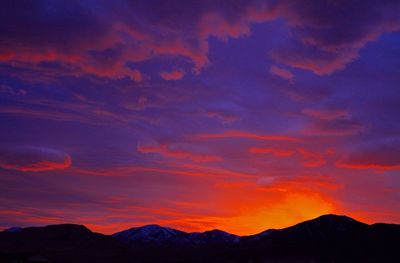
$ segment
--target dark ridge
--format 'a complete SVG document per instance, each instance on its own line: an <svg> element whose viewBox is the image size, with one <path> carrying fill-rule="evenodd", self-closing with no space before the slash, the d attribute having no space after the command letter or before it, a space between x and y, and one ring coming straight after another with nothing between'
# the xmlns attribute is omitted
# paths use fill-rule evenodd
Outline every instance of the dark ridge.
<svg viewBox="0 0 400 263"><path fill-rule="evenodd" d="M16 257L23 262L21 258L27 256L49 259L53 262L134 262L142 263L157 262L171 263L176 262L209 262L228 263L251 262L255 263L262 262L400 262L398 246L400 242L400 225L379 223L368 225L346 216L336 215L324 215L314 219L302 222L288 228L267 230L255 235L241 237L216 229L200 233L188 233L170 228L157 225L148 225L129 229L110 236L92 232L83 225L64 224L41 227L31 227L13 232L6 231L0 232L0 262L10 262L11 258Z"/></svg>
<svg viewBox="0 0 400 263"><path fill-rule="evenodd" d="M33 227L23 228L21 231L12 233L8 232L1 232L0 235L0 262L8 262L1 258L1 256L6 257L13 255L37 254L43 257L54 259L54 262L127 262L129 252L116 240L113 237L97 233L91 231L83 225L65 224L59 225L52 225L41 227Z"/></svg>
<svg viewBox="0 0 400 263"><path fill-rule="evenodd" d="M5 232L13 233L22 231L23 228L19 227L11 227L2 231Z"/></svg>

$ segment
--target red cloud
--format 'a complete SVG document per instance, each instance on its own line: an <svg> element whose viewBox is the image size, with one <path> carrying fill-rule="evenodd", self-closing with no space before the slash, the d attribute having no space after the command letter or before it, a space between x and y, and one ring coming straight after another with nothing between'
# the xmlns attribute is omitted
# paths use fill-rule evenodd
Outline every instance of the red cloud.
<svg viewBox="0 0 400 263"><path fill-rule="evenodd" d="M304 109L302 113L310 117L310 122L303 132L310 135L329 136L344 136L358 134L364 130L364 126L352 118L349 111L340 109Z"/></svg>
<svg viewBox="0 0 400 263"><path fill-rule="evenodd" d="M336 163L336 166L340 168L355 169L360 169L360 170L364 169L383 170L400 170L400 164L396 165L390 164L384 164L376 163L372 160L368 161L369 160L364 160L360 163L351 163L347 161L340 161Z"/></svg>
<svg viewBox="0 0 400 263"><path fill-rule="evenodd" d="M163 79L168 80L178 80L182 79L185 74L185 72L180 70L174 70L170 72L161 72L160 75Z"/></svg>
<svg viewBox="0 0 400 263"><path fill-rule="evenodd" d="M21 171L22 172L38 172L54 170L66 169L72 166L72 159L68 154L53 150L44 148L26 148L26 149L10 152L2 155L0 161L0 167L4 169Z"/></svg>
<svg viewBox="0 0 400 263"><path fill-rule="evenodd" d="M298 139L294 137L287 136L273 135L269 135L259 134L248 132L242 131L231 130L227 131L222 132L224 133L208 134L203 134L197 135L197 138L202 139L209 139L230 138L242 138L259 140L264 141L297 141Z"/></svg>
<svg viewBox="0 0 400 263"><path fill-rule="evenodd" d="M124 177L142 173L163 174L177 175L181 176L194 177L201 177L224 178L254 178L254 175L245 173L237 172L216 167L203 166L198 164L188 163L183 163L181 162L177 163L169 162L169 166L161 168L138 166L112 167L108 169L96 170L77 168L74 169L74 172L93 176L118 177Z"/></svg>
<svg viewBox="0 0 400 263"><path fill-rule="evenodd" d="M355 120L347 119L341 119L327 120L321 119L319 120L313 120L310 124L303 132L308 135L325 136L346 136L358 134L362 132L366 128L361 124Z"/></svg>
<svg viewBox="0 0 400 263"><path fill-rule="evenodd" d="M289 80L293 78L294 76L292 72L288 70L281 68L277 66L273 65L270 69L270 73L276 75L285 79L289 79Z"/></svg>
<svg viewBox="0 0 400 263"><path fill-rule="evenodd" d="M195 162L210 162L221 161L222 159L221 157L213 155L204 154L200 154L194 153L187 151L171 149L166 145L156 146L146 146L139 144L138 147L138 151L144 153L157 153L162 154L162 155L167 157L178 158L189 159Z"/></svg>
<svg viewBox="0 0 400 263"><path fill-rule="evenodd" d="M320 119L325 120L344 119L348 119L350 116L349 112L346 110L341 109L337 110L328 110L308 109L304 109L302 112L306 115Z"/></svg>
<svg viewBox="0 0 400 263"><path fill-rule="evenodd" d="M37 162L38 163L24 164L12 164L8 163L0 162L0 167L4 169L21 171L24 172L39 172L53 170L66 169L70 167L72 163L72 161L71 157L67 156L63 162L59 163L45 160Z"/></svg>
<svg viewBox="0 0 400 263"><path fill-rule="evenodd" d="M303 159L303 165L306 167L319 167L325 164L326 164L326 160L324 159L323 155L317 152L312 152L301 148L297 151L302 155Z"/></svg>
<svg viewBox="0 0 400 263"><path fill-rule="evenodd" d="M276 148L265 148L253 147L248 150L250 153L263 154L271 154L277 157L288 157L292 156L295 152L296 151Z"/></svg>
<svg viewBox="0 0 400 263"><path fill-rule="evenodd" d="M299 47L293 47L288 50L282 51L273 52L272 56L277 62L288 65L292 67L307 70L319 75L327 75L331 74L336 71L345 69L346 65L352 62L358 58L358 49L337 54L332 54L328 52L319 50L313 47L305 47L301 46Z"/></svg>
<svg viewBox="0 0 400 263"><path fill-rule="evenodd" d="M364 130L364 126L355 120L351 118L349 111L340 109L332 110L310 109L304 109L302 113L310 117L312 117L310 122L303 132L310 135L325 136L345 136L352 135L360 133Z"/></svg>
<svg viewBox="0 0 400 263"><path fill-rule="evenodd" d="M319 167L325 164L326 162L322 154L315 152L313 152L300 148L296 150L283 149L279 148L270 148L268 147L266 148L253 147L248 150L250 153L259 154L270 154L277 157L290 157L297 153L301 156L303 161L303 165L306 167Z"/></svg>
<svg viewBox="0 0 400 263"><path fill-rule="evenodd" d="M365 146L361 146L354 150L348 153L343 159L339 160L336 164L337 167L351 169L362 169L385 170L400 170L400 143L397 141L392 141L376 142L372 141L369 145Z"/></svg>

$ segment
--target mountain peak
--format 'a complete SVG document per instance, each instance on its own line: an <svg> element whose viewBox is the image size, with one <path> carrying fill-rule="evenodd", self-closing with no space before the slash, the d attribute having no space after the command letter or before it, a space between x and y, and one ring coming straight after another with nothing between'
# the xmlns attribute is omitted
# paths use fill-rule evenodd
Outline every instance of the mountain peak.
<svg viewBox="0 0 400 263"><path fill-rule="evenodd" d="M178 243L185 244L213 244L220 243L218 244L227 243L234 243L239 241L240 237L218 229L214 229L209 231L201 232L195 232L186 234L183 239L179 240L178 239Z"/></svg>
<svg viewBox="0 0 400 263"><path fill-rule="evenodd" d="M85 233L93 232L86 227L86 226L78 224L58 224L54 225L48 225L42 228L48 230L62 231L81 232L87 232ZM33 229L37 227L32 227L30 228L25 228L28 229Z"/></svg>
<svg viewBox="0 0 400 263"><path fill-rule="evenodd" d="M350 227L366 225L367 224L358 221L350 217L342 215L330 214L326 214L310 220L305 221L294 226L292 227L296 227L298 225L303 225L307 224L309 225L313 224L314 225L318 225L318 227L324 226L328 227L327 226L339 228L346 228Z"/></svg>
<svg viewBox="0 0 400 263"><path fill-rule="evenodd" d="M344 215L330 214L325 214L311 220L343 220L355 222L359 222L358 221L350 217Z"/></svg>
<svg viewBox="0 0 400 263"><path fill-rule="evenodd" d="M3 232L14 233L22 231L23 228L21 227L10 227L10 228L3 230Z"/></svg>
<svg viewBox="0 0 400 263"><path fill-rule="evenodd" d="M140 229L138 228L143 229L152 230L154 231L162 229L172 229L170 228L161 226L157 224L147 224L149 225L145 225L140 227L136 227L136 229Z"/></svg>
<svg viewBox="0 0 400 263"><path fill-rule="evenodd" d="M123 240L130 242L151 243L159 243L164 242L173 237L179 235L185 234L185 232L166 227L161 226L156 224L150 224L144 226L138 227L134 227L114 234L112 235L118 239Z"/></svg>

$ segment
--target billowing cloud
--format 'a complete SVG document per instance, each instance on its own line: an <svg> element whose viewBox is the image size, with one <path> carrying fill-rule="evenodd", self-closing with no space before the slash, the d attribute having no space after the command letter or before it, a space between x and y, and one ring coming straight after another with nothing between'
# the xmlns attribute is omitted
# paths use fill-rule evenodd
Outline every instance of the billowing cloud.
<svg viewBox="0 0 400 263"><path fill-rule="evenodd" d="M135 81L142 81L141 72L128 63L148 60L157 56L175 56L188 58L193 65L193 69L198 72L209 63L208 54L208 38L212 36L222 39L229 37L239 37L250 32L250 22L265 20L261 12L257 12L254 6L248 5L241 7L231 7L229 11L240 15L235 19L231 19L233 14L225 13L225 7L212 2L205 2L201 4L174 2L167 5L157 1L149 2L141 2L120 1L120 5L110 5L106 2L99 3L95 8L88 3L76 2L66 5L60 2L51 4L51 8L47 7L45 2L38 2L7 4L2 5L1 25L0 31L3 41L1 46L0 61L26 67L43 63L58 63L59 71L67 72L74 77L84 74L92 74L99 77L113 78L117 79L127 77ZM172 79L182 78L182 73L173 72L164 76ZM12 31L7 25L14 24ZM63 36L58 37L59 33Z"/></svg>
<svg viewBox="0 0 400 263"><path fill-rule="evenodd" d="M40 172L54 170L60 170L69 168L72 164L72 160L70 156L66 153L51 149L47 148L31 147L27 147L23 148L18 148L11 150L4 150L0 155L0 166L2 169L15 170L23 172Z"/></svg>
<svg viewBox="0 0 400 263"><path fill-rule="evenodd" d="M281 18L287 21L288 28L293 32L294 44L273 52L273 58L282 64L312 71L317 74L330 74L343 68L358 57L359 50L367 43L376 40L381 34L399 30L398 13L400 6L396 1L382 1L359 5L352 1L316 1L310 2L298 1L294 4L290 1L241 1L233 6L213 1L205 1L200 3L172 1L167 5L159 1L119 1L119 5L111 5L106 2L99 3L96 8L85 2L75 2L68 5L60 2L50 4L51 8L47 7L48 3L35 1L26 3L3 4L2 8L0 32L3 40L1 46L0 61L24 67L31 65L41 65L45 62L57 63L60 71L68 72L72 76L87 74L109 78L129 78L137 82L142 80L142 73L130 63L145 61L160 56L175 56L189 59L195 72L199 72L210 63L208 55L209 49L209 38L214 37L223 40L251 35L251 25ZM281 68L273 67L272 71L284 78L291 78L290 72ZM181 78L181 74L171 73L165 77L171 79Z"/></svg>
<svg viewBox="0 0 400 263"><path fill-rule="evenodd" d="M346 65L358 58L360 49L364 47L368 42L374 41L381 35L386 32L392 32L400 30L400 20L397 14L400 10L400 4L396 1L370 1L360 4L356 1L304 1L282 1L278 3L278 13L287 19L289 25L292 29L294 34L294 41L289 45L284 47L280 50L273 53L273 57L279 62L297 68L308 70L320 75L327 75L339 70L345 69Z"/></svg>

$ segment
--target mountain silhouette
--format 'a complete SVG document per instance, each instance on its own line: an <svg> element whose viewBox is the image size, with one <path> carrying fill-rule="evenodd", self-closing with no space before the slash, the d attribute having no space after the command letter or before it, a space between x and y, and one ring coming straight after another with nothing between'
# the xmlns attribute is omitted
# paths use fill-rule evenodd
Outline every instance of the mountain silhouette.
<svg viewBox="0 0 400 263"><path fill-rule="evenodd" d="M177 230L166 227L162 227L158 225L153 224L151 225L147 225L140 227L136 227L113 234L112 236L123 242L127 244L164 244L170 241L173 237L180 236L187 233Z"/></svg>
<svg viewBox="0 0 400 263"><path fill-rule="evenodd" d="M116 240L113 237L93 232L82 225L68 224L62 224L60 225L53 225L42 227L34 227L24 228L17 232L1 232L0 234L0 262L21 262L19 261L6 261L1 258L12 258L13 255L17 256L27 253L36 253L54 259L54 262L130 262L125 260L127 253L125 248Z"/></svg>
<svg viewBox="0 0 400 263"><path fill-rule="evenodd" d="M217 229L201 232L188 233L170 228L157 225L147 225L140 227L136 227L113 234L112 236L126 244L136 245L146 245L150 244L155 245L185 245L206 244L229 243L239 242L240 237Z"/></svg>
<svg viewBox="0 0 400 263"><path fill-rule="evenodd" d="M223 262L347 262L400 262L400 253L398 247L400 243L400 225L379 223L370 225L357 221L349 217L334 215L324 215L317 218L300 223L284 229L271 229L252 236L237 236L217 229L205 232L189 233L157 225L149 225L131 228L111 235L105 235L93 232L81 225L66 224L41 227L20 228L16 231L6 231L0 232L0 262L16 262L6 260L14 255L33 253L52 259L56 262Z"/></svg>

